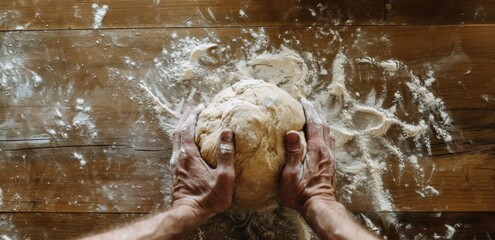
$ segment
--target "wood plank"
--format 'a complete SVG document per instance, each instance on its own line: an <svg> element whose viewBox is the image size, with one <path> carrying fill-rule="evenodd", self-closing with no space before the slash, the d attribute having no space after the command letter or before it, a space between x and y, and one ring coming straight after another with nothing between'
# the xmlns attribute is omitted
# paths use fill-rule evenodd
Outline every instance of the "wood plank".
<svg viewBox="0 0 495 240"><path fill-rule="evenodd" d="M493 23L494 17L493 10L495 7L495 3L492 1L482 1L478 0L474 1L437 1L433 2L425 0L410 1L404 0L400 0L396 1L387 1L391 4L386 7L391 9L386 11L384 23L389 24L405 25L414 24L428 25L449 24L462 24L485 23Z"/></svg>
<svg viewBox="0 0 495 240"><path fill-rule="evenodd" d="M54 213L39 213L35 214L27 213L20 213L10 214L2 213L0 216L0 238L5 239L73 239L111 228L111 227L118 226L128 223L142 216L142 214L103 214L81 213L68 213L64 214Z"/></svg>
<svg viewBox="0 0 495 240"><path fill-rule="evenodd" d="M214 27L237 26L323 26L346 25L401 25L468 24L495 23L495 2L488 0L464 1L428 1L424 0L412 1L405 0L385 1L346 1L342 0L329 2L313 0L309 1L264 1L260 0L252 1L218 1L210 0L198 2L173 0L161 1L137 1L126 0L112 1L106 0L97 2L97 7L108 6L108 13L104 16L101 28L152 28L175 27ZM94 19L93 1L59 0L47 2L43 1L34 3L20 0L12 0L0 2L0 30L77 29L93 29Z"/></svg>
<svg viewBox="0 0 495 240"><path fill-rule="evenodd" d="M0 161L1 180L3 192L3 200L0 211L29 212L149 212L167 205L166 200L171 198L169 188L171 181L168 166L169 154L162 150L153 151L141 150L124 145L97 146L93 145L81 145L11 151L6 151L7 160ZM84 164L70 153L80 154L84 159Z"/></svg>
<svg viewBox="0 0 495 240"><path fill-rule="evenodd" d="M0 211L41 212L82 212L91 211L114 212L148 212L165 205L166 170L170 147L167 137L146 106L128 98L135 89L125 84L125 76L158 78L153 59L178 38L193 36L200 39L212 34L217 35L220 43L232 47L232 56L221 63L245 58L245 43L234 42L232 35L253 41L254 37L245 29L220 28L208 30L198 29L78 31L6 32L0 34L4 61L11 59L18 69L17 76L21 81L32 81L33 72L44 80L38 86L31 88L30 96L19 95L15 82L2 90L4 94L0 95L0 165L2 172L0 183L4 197ZM309 52L328 60L321 65L328 70L339 49L344 49L350 61L364 56L401 60L411 71L424 72L425 65L434 68L437 80L433 88L443 100L458 129L452 147L455 154L450 153L441 141L434 142L431 159L419 159L427 175L433 174L428 183L441 191L440 196L422 199L414 186L404 187L404 183L415 182L407 170L400 181L393 160L384 176L384 182L391 193L398 210L411 211L495 211L493 186L495 173L493 166L495 123L495 106L493 100L482 98L495 96L495 41L495 25L482 26L350 27L331 29L303 28L268 28L264 30L270 39L270 47L278 47L282 44L301 52ZM363 66L351 74L348 88L364 96L381 82L368 80L381 78L384 73ZM78 98L91 108L88 115L95 127L74 124L74 118L82 111L78 109ZM373 210L365 200L348 205L350 209L357 211ZM404 88L404 78L387 82L388 89ZM336 30L344 41L332 41L334 35L328 30ZM330 74L319 76L322 81L331 82ZM132 59L139 67L129 66L125 59ZM82 166L77 154L82 155L87 163ZM360 75L359 71L368 72L366 76ZM67 123L60 126L60 121Z"/></svg>
<svg viewBox="0 0 495 240"><path fill-rule="evenodd" d="M5 236L11 239L71 239L106 230L116 226L120 226L138 219L144 215L140 214L70 213L1 213L0 218L0 237ZM386 228L380 222L380 215L374 214L357 212L353 214L364 223L363 215L373 224L370 230L378 230L382 236L386 236L390 239L433 239L435 235L440 238L445 238L448 225L455 229L452 239L489 239L495 237L495 214L480 212L456 212L420 213L400 212L394 213L404 224L396 228ZM232 229L232 223L225 219L218 218L216 228L212 234L216 234L222 238L226 236L232 236L232 233L225 235ZM209 236L204 236L208 239L219 239Z"/></svg>

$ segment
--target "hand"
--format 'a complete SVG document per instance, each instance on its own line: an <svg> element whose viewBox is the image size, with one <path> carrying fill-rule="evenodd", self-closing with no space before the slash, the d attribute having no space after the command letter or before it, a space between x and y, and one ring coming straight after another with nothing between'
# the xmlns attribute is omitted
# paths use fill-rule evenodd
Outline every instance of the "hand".
<svg viewBox="0 0 495 240"><path fill-rule="evenodd" d="M219 149L217 157L217 166L214 170L202 159L198 148L195 143L195 130L197 118L203 107L200 106L191 111L189 107L186 109L177 126L173 134L173 152L171 161L171 165L173 169L174 182L173 187L173 200L172 207L185 206L191 209L199 216L208 218L229 208L232 202L233 192L235 179L234 162L234 137L232 131L226 129L221 133L216 147Z"/></svg>
<svg viewBox="0 0 495 240"><path fill-rule="evenodd" d="M305 132L307 140L307 153L303 162L304 146L300 143L301 137L297 131L289 131L286 135L285 139L286 153L286 165L282 173L281 186L281 197L282 203L286 206L296 210L304 215L310 203L316 200L331 201L335 202L334 189L334 183L335 165L333 156L335 147L335 141L332 135L319 106L315 108L312 103L305 99L301 100L306 116L306 127Z"/></svg>

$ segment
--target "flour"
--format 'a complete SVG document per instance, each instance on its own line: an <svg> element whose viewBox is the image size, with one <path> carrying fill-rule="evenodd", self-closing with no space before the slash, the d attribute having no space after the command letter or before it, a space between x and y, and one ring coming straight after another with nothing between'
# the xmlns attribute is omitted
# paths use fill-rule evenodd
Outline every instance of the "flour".
<svg viewBox="0 0 495 240"><path fill-rule="evenodd" d="M390 76L395 76L396 73L400 65L399 65L400 63L398 61L394 60L387 60L379 63L379 66L383 68L388 74Z"/></svg>
<svg viewBox="0 0 495 240"><path fill-rule="evenodd" d="M4 94L15 96L11 99L15 103L25 100L37 95L36 89L37 91L43 83L43 78L33 69L29 68L29 64L26 63L26 59L28 58L27 54L21 53L20 45L21 43L14 38L10 37L10 33L6 33L4 37L2 45L0 45L0 90L4 90Z"/></svg>
<svg viewBox="0 0 495 240"><path fill-rule="evenodd" d="M73 155L74 158L79 161L81 167L85 165L86 165L87 162L83 155L77 152L74 152Z"/></svg>
<svg viewBox="0 0 495 240"><path fill-rule="evenodd" d="M379 235L381 231L381 229L374 224L367 216L362 213L360 213L361 218L363 219L366 226L369 230Z"/></svg>
<svg viewBox="0 0 495 240"><path fill-rule="evenodd" d="M394 143L388 139L387 134L393 125L402 129L402 138L414 142L416 148L425 148L431 155L431 148L429 135L432 129L438 138L449 143L452 139L450 133L452 121L445 109L443 101L435 96L431 88L435 80L433 71L429 70L423 80L408 69L406 65L396 60L382 60L366 57L356 60L356 64L368 64L382 68L387 77L394 77L398 72L409 75L410 80L406 83L416 104L417 109L420 113L420 119L415 123L409 123L400 119L396 108L404 101L402 92L395 92L393 100L394 105L386 110L382 106L385 99L377 99L375 90L369 93L364 103L357 100L347 89L346 84L345 65L353 65L341 51L337 54L332 66L332 83L328 86L329 93L335 97L331 102L331 109L326 110L330 112L341 109L333 118L328 119L332 129L337 139L337 155L339 171L351 184L343 186L341 197L348 202L352 202L352 196L360 186L368 185L371 189L373 208L388 211L394 211L393 201L384 187L381 177L385 170L384 165L391 157L399 161L399 175L408 164L416 171L415 178L422 190L415 191L421 196L426 197L435 196L440 194L434 187L425 185L424 172L417 161L421 154L410 151L405 152ZM388 216L388 221L395 222L393 216ZM319 98L319 102L326 102L325 97ZM359 166L365 166L365 171ZM362 163L365 165L356 165Z"/></svg>
<svg viewBox="0 0 495 240"><path fill-rule="evenodd" d="M240 8L239 13L240 18L246 18L247 20L248 16L244 10L242 8L241 10Z"/></svg>
<svg viewBox="0 0 495 240"><path fill-rule="evenodd" d="M431 186L425 186L419 191L415 191L422 197L436 196L440 195L440 192L433 187Z"/></svg>
<svg viewBox="0 0 495 240"><path fill-rule="evenodd" d="M447 224L445 224L446 232L442 235L438 235L440 234L435 233L433 237L435 239L452 239L456 231L456 229L454 227Z"/></svg>
<svg viewBox="0 0 495 240"><path fill-rule="evenodd" d="M0 207L3 206L3 192L1 188L0 189Z"/></svg>
<svg viewBox="0 0 495 240"><path fill-rule="evenodd" d="M93 27L93 29L99 29L101 26L103 21L106 14L109 9L108 5L103 5L100 7L97 3L93 3L92 6L94 18Z"/></svg>
<svg viewBox="0 0 495 240"><path fill-rule="evenodd" d="M23 237L22 237L18 230L17 230L15 225L12 222L12 215L8 216L9 215L0 215L0 233L4 233L0 235L0 240L8 240L23 239L27 239Z"/></svg>
<svg viewBox="0 0 495 240"><path fill-rule="evenodd" d="M2 234L1 236L0 234L1 239L4 240L11 240L13 239L8 236L4 234Z"/></svg>
<svg viewBox="0 0 495 240"><path fill-rule="evenodd" d="M451 132L453 122L445 108L443 100L436 96L433 89L436 81L434 72L427 67L426 74L418 74L409 69L406 64L396 59L381 59L377 57L363 56L355 59L349 59L346 48L337 48L333 60L314 52L297 52L286 46L270 47L270 40L262 27L258 30L247 29L241 30L241 35L231 40L240 45L241 59L231 57L237 54L231 46L224 44L212 33L203 39L187 37L180 37L174 33L170 35L174 42L162 51L162 54L154 58L152 67L142 76L124 77L130 85L139 90L131 95L155 113L158 121L164 130L170 133L177 123L184 106L210 102L212 97L221 90L242 79L255 78L274 83L297 98L304 96L320 103L336 139L337 176L340 184L338 194L339 199L346 204L352 203L357 199L370 199L370 208L376 211L395 211L395 206L393 200L382 179L390 161L397 161L399 169L397 182L401 180L401 176L405 169L412 169L417 189L417 194L423 197L432 197L441 194L429 182L422 167L422 149L431 154L431 136L448 143L452 140ZM383 81L394 81L398 76L405 80L403 89L387 89L385 84L366 93L351 91L349 85L355 70L366 66L383 71ZM342 38L337 31L323 31L319 34L332 36L330 46L343 42ZM410 117L404 107L406 101L405 96L413 97L412 110L417 112L414 117ZM388 224L397 225L397 218L392 214L385 214L382 219ZM279 36L285 44L300 44L297 38L287 39ZM386 91L391 91L392 99L386 99ZM331 78L328 82L322 81L322 75ZM386 101L393 103L385 108Z"/></svg>
<svg viewBox="0 0 495 240"><path fill-rule="evenodd" d="M481 96L481 97L484 101L488 103L491 102L495 102L495 97L493 97L489 95L484 94L482 95Z"/></svg>
<svg viewBox="0 0 495 240"><path fill-rule="evenodd" d="M391 59L380 61L377 59L369 57L365 57L357 59L356 58L356 62L362 64L367 64L376 65L382 68L385 73L387 73L387 75L391 77L395 76L395 75L402 63L399 61L392 59Z"/></svg>
<svg viewBox="0 0 495 240"><path fill-rule="evenodd" d="M444 234L445 239L452 239L456 231L454 227L447 224L445 224L446 230L445 236Z"/></svg>
<svg viewBox="0 0 495 240"><path fill-rule="evenodd" d="M76 101L75 109L78 113L73 117L72 122L72 126L73 126L77 129L81 130L81 133L86 133L88 134L90 138L95 138L98 136L98 132L94 122L92 118L90 116L91 111L92 113L91 107L87 106L87 104L84 99L78 98ZM59 121L60 125L63 126L66 124L64 121ZM58 114L56 109L54 114Z"/></svg>

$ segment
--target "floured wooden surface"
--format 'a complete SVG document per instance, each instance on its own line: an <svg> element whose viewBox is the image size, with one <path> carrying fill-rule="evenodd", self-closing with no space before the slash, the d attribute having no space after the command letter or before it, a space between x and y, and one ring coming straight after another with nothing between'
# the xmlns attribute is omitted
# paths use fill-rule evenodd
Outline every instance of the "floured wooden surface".
<svg viewBox="0 0 495 240"><path fill-rule="evenodd" d="M297 65L297 55L307 67L306 96L327 104L327 116L334 129L357 130L362 135L379 123L400 121L419 127L422 119L429 127L424 139L430 140L429 148L424 144L416 148L414 138L398 141L406 125L394 124L379 135L406 157L403 161L386 146L344 149L342 153L371 149L384 152L376 163L384 165L381 172L362 176L377 178L381 183L364 184L352 191L346 190L346 172L340 172L339 195L352 212L393 212L388 214L371 213L371 217L357 216L391 236L402 233L411 236L423 231L427 237L442 236L452 230L440 223L433 232L415 227L421 221L405 223L406 212L429 212L460 211L469 216L470 211L493 212L494 190L493 138L495 115L494 59L495 51L493 25L477 26L446 26L295 28L254 28L94 30L1 32L0 81L0 167L3 174L0 180L0 236L23 238L38 230L21 225L18 219L28 213L59 213L71 219L78 219L79 214L99 213L98 218L110 217L114 214L147 213L168 206L170 174L167 170L170 148L167 132L184 105L205 102L230 82L218 82L224 75L234 82L245 69L263 79L266 65L294 76L301 73L283 64L283 52L293 51L292 61ZM374 122L355 122L341 127L343 120L335 109L335 84L343 78L350 102L361 116L372 112ZM485 228L476 234L467 227L482 221L477 217L456 218L456 222L425 213L425 218L444 222L462 236L494 234ZM442 102L443 109L422 109L431 114L442 127L447 116L452 122L438 132L420 110L420 102L429 96ZM110 4L99 29L105 28L105 20L113 10ZM397 111L391 115L380 115L395 104ZM63 236L76 236L81 233L74 229ZM368 171L373 168L351 165L347 166ZM359 154L349 159L362 164ZM413 91L425 87L416 98ZM391 222L395 223L391 229L382 228ZM273 79L286 79L281 75L272 75ZM413 85L416 76L420 84Z"/></svg>

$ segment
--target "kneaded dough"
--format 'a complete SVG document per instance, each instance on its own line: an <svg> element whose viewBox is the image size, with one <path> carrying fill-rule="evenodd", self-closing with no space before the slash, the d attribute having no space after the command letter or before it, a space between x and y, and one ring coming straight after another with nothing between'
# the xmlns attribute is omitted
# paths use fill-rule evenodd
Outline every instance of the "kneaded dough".
<svg viewBox="0 0 495 240"><path fill-rule="evenodd" d="M266 209L273 206L279 202L279 180L281 171L285 163L285 146L284 142L285 134L291 130L301 131L305 123L305 117L302 106L299 102L286 92L275 85L261 80L243 80L222 91L215 96L207 108L201 112L198 118L196 129L196 142L200 149L202 157L210 166L215 167L217 163L216 154L216 144L223 129L231 129L235 135L235 158L236 186L234 192L234 202L235 206L257 210Z"/></svg>

